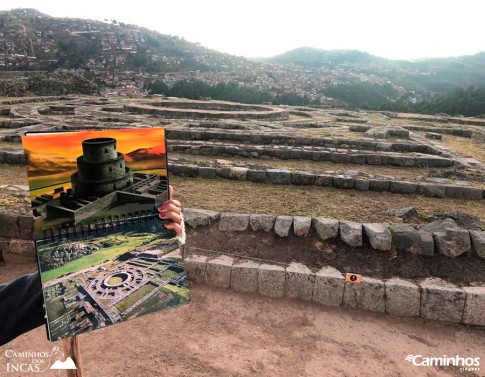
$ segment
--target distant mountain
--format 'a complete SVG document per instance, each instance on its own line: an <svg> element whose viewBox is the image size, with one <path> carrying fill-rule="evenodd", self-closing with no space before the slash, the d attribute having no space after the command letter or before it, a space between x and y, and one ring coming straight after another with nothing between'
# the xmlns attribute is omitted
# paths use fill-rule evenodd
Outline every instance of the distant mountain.
<svg viewBox="0 0 485 377"><path fill-rule="evenodd" d="M458 57L422 59L417 61L393 60L374 56L367 53L355 50L325 50L307 47L292 50L265 60L267 62L298 66L319 70L328 70L338 68L345 73L362 75L355 79L351 78L343 85L366 82L373 82L380 85L387 83L397 88L401 88L405 91L418 93L422 96L429 97L434 95L447 93L456 87L480 86L485 84L485 51L474 55Z"/></svg>
<svg viewBox="0 0 485 377"><path fill-rule="evenodd" d="M181 37L163 34L141 27L111 20L97 21L92 20L50 17L33 9L16 9L9 11L0 11L0 71L11 71L0 76L0 96L6 96L67 94L122 93L128 86L136 88L140 96L149 92L198 99L202 83L209 89L218 88L218 99L254 103L271 101L276 104L315 104L334 106L350 106L380 109L384 104L399 101L412 104L434 100L457 88L485 85L485 52L468 56L410 61L385 59L358 50L325 50L308 47L299 48L271 58L251 60L219 52L188 41ZM68 71L69 75L62 73L54 75L58 71ZM17 71L30 71L23 75Z"/></svg>
<svg viewBox="0 0 485 377"><path fill-rule="evenodd" d="M311 67L334 66L344 64L370 64L383 61L384 59L376 57L367 53L356 50L326 50L309 47L301 47L267 59L268 62L274 62L282 64L291 64Z"/></svg>
<svg viewBox="0 0 485 377"><path fill-rule="evenodd" d="M0 70L52 70L58 68L79 68L93 70L102 69L128 71L167 72L221 70L232 70L243 61L247 60L206 48L177 36L166 35L141 27L112 20L99 21L69 18L55 18L32 9L15 9L8 11L0 11Z"/></svg>
<svg viewBox="0 0 485 377"><path fill-rule="evenodd" d="M26 154L29 176L38 176L53 175L77 170L76 159L66 159L65 157L53 154L38 153L27 151Z"/></svg>
<svg viewBox="0 0 485 377"><path fill-rule="evenodd" d="M128 162L147 160L164 158L166 149L164 145L155 146L150 148L141 148L125 154L125 160Z"/></svg>

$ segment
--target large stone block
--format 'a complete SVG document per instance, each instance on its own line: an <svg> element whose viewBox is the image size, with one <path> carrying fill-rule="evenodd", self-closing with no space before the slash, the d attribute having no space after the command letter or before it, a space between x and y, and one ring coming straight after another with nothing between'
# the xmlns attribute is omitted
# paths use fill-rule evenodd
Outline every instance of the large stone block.
<svg viewBox="0 0 485 377"><path fill-rule="evenodd" d="M205 277L207 262L207 257L199 255L190 255L185 258L185 266L187 277L190 281L197 283L202 283L205 281Z"/></svg>
<svg viewBox="0 0 485 377"><path fill-rule="evenodd" d="M366 158L367 158L365 154L354 154L356 155L351 155L351 163L356 164L366 164Z"/></svg>
<svg viewBox="0 0 485 377"><path fill-rule="evenodd" d="M459 186L446 185L445 188L445 194L447 198L451 198L462 199L463 197L463 187Z"/></svg>
<svg viewBox="0 0 485 377"><path fill-rule="evenodd" d="M291 226L293 222L293 217L291 216L278 216L275 221L274 230L277 235L281 237L287 237L289 233Z"/></svg>
<svg viewBox="0 0 485 377"><path fill-rule="evenodd" d="M331 161L335 163L351 163L351 155L349 154L344 153L332 152L331 155Z"/></svg>
<svg viewBox="0 0 485 377"><path fill-rule="evenodd" d="M314 185L319 186L332 186L333 179L332 175L322 174L318 174L315 176L315 180Z"/></svg>
<svg viewBox="0 0 485 377"><path fill-rule="evenodd" d="M251 261L246 261L241 263L233 265L231 275L231 288L236 291L241 292L257 292L258 288L258 279L259 263Z"/></svg>
<svg viewBox="0 0 485 377"><path fill-rule="evenodd" d="M313 295L313 301L320 303L327 306L339 306L342 304L344 291L345 279L343 275L336 269L329 266L324 267L315 274L315 279Z"/></svg>
<svg viewBox="0 0 485 377"><path fill-rule="evenodd" d="M437 156L420 156L416 158L415 166L420 167L448 167L453 166L453 160L451 159L441 157Z"/></svg>
<svg viewBox="0 0 485 377"><path fill-rule="evenodd" d="M216 168L212 167L208 167L203 166L199 167L198 172L199 177L206 179L212 179L216 177L217 173L217 172Z"/></svg>
<svg viewBox="0 0 485 377"><path fill-rule="evenodd" d="M299 171L297 172L293 172L291 182L292 180L292 184L297 185L313 185L315 180L315 175L311 173Z"/></svg>
<svg viewBox="0 0 485 377"><path fill-rule="evenodd" d="M446 196L446 188L444 185L434 184L419 184L417 190L418 193L425 196L435 198L445 198Z"/></svg>
<svg viewBox="0 0 485 377"><path fill-rule="evenodd" d="M283 184L287 185L291 184L291 173L289 170L285 169L268 169L266 172L270 183L275 184Z"/></svg>
<svg viewBox="0 0 485 377"><path fill-rule="evenodd" d="M183 208L182 213L183 211L184 222L188 225L194 228L198 226L204 226L209 225L213 222L219 220L220 216L219 212L207 210L187 208Z"/></svg>
<svg viewBox="0 0 485 377"><path fill-rule="evenodd" d="M402 193L406 194L407 193L415 193L417 190L417 184L412 182L400 181L392 181L390 184L390 191L394 193Z"/></svg>
<svg viewBox="0 0 485 377"><path fill-rule="evenodd" d="M384 312L385 310L385 289L384 282L377 279L366 277L362 277L361 282L358 284L345 282L345 285L343 301L343 305L350 308L362 309L366 310Z"/></svg>
<svg viewBox="0 0 485 377"><path fill-rule="evenodd" d="M362 225L369 239L372 248L377 250L390 251L391 247L392 236L387 224L381 223L368 223Z"/></svg>
<svg viewBox="0 0 485 377"><path fill-rule="evenodd" d="M224 212L226 213L221 213L219 224L219 231L243 231L247 229L249 224L249 220L250 214L230 213Z"/></svg>
<svg viewBox="0 0 485 377"><path fill-rule="evenodd" d="M328 151L313 151L312 154L312 159L315 161L331 161L332 155L332 153Z"/></svg>
<svg viewBox="0 0 485 377"><path fill-rule="evenodd" d="M422 289L421 298L421 317L428 319L449 322L461 322L463 314L466 294L462 289L453 284L437 278L428 278L420 284Z"/></svg>
<svg viewBox="0 0 485 377"><path fill-rule="evenodd" d="M33 239L34 223L33 217L29 216L19 215L18 217L19 239L29 240Z"/></svg>
<svg viewBox="0 0 485 377"><path fill-rule="evenodd" d="M441 213L436 213L440 218L444 219L449 218L455 221L457 225L458 225L465 229L472 230L481 230L481 222L480 217L467 213L460 211L450 211Z"/></svg>
<svg viewBox="0 0 485 377"><path fill-rule="evenodd" d="M286 283L285 296L289 298L295 298L303 300L312 300L313 291L315 279L315 275L309 268L302 264L292 262L286 269Z"/></svg>
<svg viewBox="0 0 485 377"><path fill-rule="evenodd" d="M471 245L469 232L467 230L459 229L448 229L443 232L436 232L433 234L435 242L436 248L437 253L450 257L456 257L462 254L467 253L471 251Z"/></svg>
<svg viewBox="0 0 485 377"><path fill-rule="evenodd" d="M298 216L294 216L293 219L293 225L294 235L300 237L305 237L307 236L310 229L312 220L311 217Z"/></svg>
<svg viewBox="0 0 485 377"><path fill-rule="evenodd" d="M265 170L261 170L249 169L247 172L246 179L249 181L259 183L269 183L269 180L267 174Z"/></svg>
<svg viewBox="0 0 485 377"><path fill-rule="evenodd" d="M393 224L391 228L392 236L393 239L392 244L398 252L409 252L415 254L430 256L434 256L434 242L432 234L428 232L418 231L414 229L411 225L405 224Z"/></svg>
<svg viewBox="0 0 485 377"><path fill-rule="evenodd" d="M361 246L363 242L362 239L362 224L357 222L349 221L345 221L341 220L339 223L340 236L342 240L349 245L354 247Z"/></svg>
<svg viewBox="0 0 485 377"><path fill-rule="evenodd" d="M346 189L350 189L354 187L354 178L350 176L340 175L338 175L333 177L332 184L334 187L339 188Z"/></svg>
<svg viewBox="0 0 485 377"><path fill-rule="evenodd" d="M382 158L380 155L376 154L369 154L366 156L366 160L367 164L372 165L381 165L382 163Z"/></svg>
<svg viewBox="0 0 485 377"><path fill-rule="evenodd" d="M246 176L247 174L248 168L242 167L231 167L229 175L229 178L239 180L246 180Z"/></svg>
<svg viewBox="0 0 485 377"><path fill-rule="evenodd" d="M303 155L302 151L301 149L293 148L290 151L290 159L302 159Z"/></svg>
<svg viewBox="0 0 485 377"><path fill-rule="evenodd" d="M217 176L224 178L229 178L230 172L230 167L218 167L217 166L216 171Z"/></svg>
<svg viewBox="0 0 485 377"><path fill-rule="evenodd" d="M371 179L369 181L369 190L374 191L389 191L390 186L390 182L389 180Z"/></svg>
<svg viewBox="0 0 485 377"><path fill-rule="evenodd" d="M417 317L420 313L420 291L419 286L408 281L398 278L394 278L385 282L386 304L386 313L398 316L412 316Z"/></svg>
<svg viewBox="0 0 485 377"><path fill-rule="evenodd" d="M359 191L368 191L369 189L369 181L366 179L362 179L356 178L354 181L354 188Z"/></svg>
<svg viewBox="0 0 485 377"><path fill-rule="evenodd" d="M398 217L406 219L407 218L414 218L418 216L418 212L417 212L416 208L412 207L402 207L404 208L400 208L393 211L393 215Z"/></svg>
<svg viewBox="0 0 485 377"><path fill-rule="evenodd" d="M205 282L209 285L224 288L229 288L231 280L231 273L233 262L233 258L223 255L207 262L205 278Z"/></svg>
<svg viewBox="0 0 485 377"><path fill-rule="evenodd" d="M481 188L477 187L463 187L463 199L468 200L481 200L483 197L483 191Z"/></svg>
<svg viewBox="0 0 485 377"><path fill-rule="evenodd" d="M421 227L420 230L423 231L432 233L437 232L442 232L448 229L453 229L458 228L458 226L454 220L450 218L446 218L446 219L434 221Z"/></svg>
<svg viewBox="0 0 485 377"><path fill-rule="evenodd" d="M470 237L471 238L472 250L480 257L485 259L485 231L471 230L473 231L469 231Z"/></svg>
<svg viewBox="0 0 485 377"><path fill-rule="evenodd" d="M389 156L388 163L389 161L389 165L403 167L413 167L415 163L415 159L414 157L406 156Z"/></svg>
<svg viewBox="0 0 485 377"><path fill-rule="evenodd" d="M12 239L10 242L8 251L15 254L20 255L27 257L34 258L36 254L35 246L33 241L24 240L16 239Z"/></svg>
<svg viewBox="0 0 485 377"><path fill-rule="evenodd" d="M182 165L177 170L174 164L174 174L179 173L178 175L186 177L197 177L198 175L198 171L199 167L196 165L191 164L187 165Z"/></svg>
<svg viewBox="0 0 485 377"><path fill-rule="evenodd" d="M264 230L265 232L269 232L273 228L276 218L277 217L272 215L258 214L251 214L250 217L250 222L251 228L253 231L257 231Z"/></svg>
<svg viewBox="0 0 485 377"><path fill-rule="evenodd" d="M339 220L327 218L318 217L313 219L313 225L319 236L323 241L327 239L336 237L338 235L339 227Z"/></svg>
<svg viewBox="0 0 485 377"><path fill-rule="evenodd" d="M18 215L10 213L4 212L0 212L0 237L11 238L19 238L20 234L19 235L18 220Z"/></svg>
<svg viewBox="0 0 485 377"><path fill-rule="evenodd" d="M471 325L485 326L485 287L483 286L481 287L467 287L463 288L464 292L466 293L466 297L463 316L463 323Z"/></svg>
<svg viewBox="0 0 485 377"><path fill-rule="evenodd" d="M8 164L21 164L21 158L23 155L24 154L23 151L6 151L5 157L7 165Z"/></svg>
<svg viewBox="0 0 485 377"><path fill-rule="evenodd" d="M280 266L263 264L259 266L258 277L258 289L259 293L265 296L274 297L283 297L285 293L285 283L286 277L285 268Z"/></svg>

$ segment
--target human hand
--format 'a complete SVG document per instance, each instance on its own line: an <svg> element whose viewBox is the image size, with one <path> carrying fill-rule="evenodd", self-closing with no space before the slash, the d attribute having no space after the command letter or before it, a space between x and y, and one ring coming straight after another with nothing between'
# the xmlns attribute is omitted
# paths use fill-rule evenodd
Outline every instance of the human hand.
<svg viewBox="0 0 485 377"><path fill-rule="evenodd" d="M181 204L178 200L171 199L164 202L158 209L160 218L166 220L171 220L171 222L164 223L165 228L175 231L177 236L180 237L182 234L182 227ZM169 197L173 199L173 189L172 185L169 185Z"/></svg>

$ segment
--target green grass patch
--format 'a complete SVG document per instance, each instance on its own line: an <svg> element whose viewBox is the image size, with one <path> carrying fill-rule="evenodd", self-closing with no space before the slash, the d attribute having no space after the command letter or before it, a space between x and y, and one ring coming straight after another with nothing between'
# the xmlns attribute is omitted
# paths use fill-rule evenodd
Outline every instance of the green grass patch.
<svg viewBox="0 0 485 377"><path fill-rule="evenodd" d="M181 301L186 301L190 300L190 292L188 288L184 288L169 284L167 284L162 288L173 293L180 297Z"/></svg>
<svg viewBox="0 0 485 377"><path fill-rule="evenodd" d="M124 312L129 308L140 300L155 289L157 287L156 285L152 283L148 283L133 293L128 296L124 299L116 304L115 306L120 312Z"/></svg>
<svg viewBox="0 0 485 377"><path fill-rule="evenodd" d="M46 309L48 317L51 320L55 319L63 315L69 311L70 310L65 308L61 298L59 298L55 300L46 304Z"/></svg>
<svg viewBox="0 0 485 377"><path fill-rule="evenodd" d="M118 285L122 283L123 281L123 279L121 277L113 276L108 279L108 284L113 285Z"/></svg>
<svg viewBox="0 0 485 377"><path fill-rule="evenodd" d="M162 278L165 281L171 280L170 279L173 277L177 276L178 274L174 271L168 269L163 273Z"/></svg>

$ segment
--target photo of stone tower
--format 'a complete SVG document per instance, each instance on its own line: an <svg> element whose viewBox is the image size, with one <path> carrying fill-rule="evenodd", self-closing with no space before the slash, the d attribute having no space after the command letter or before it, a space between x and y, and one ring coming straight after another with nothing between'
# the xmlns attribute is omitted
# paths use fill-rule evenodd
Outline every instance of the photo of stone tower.
<svg viewBox="0 0 485 377"><path fill-rule="evenodd" d="M72 191L73 196L78 198L93 197L101 197L118 190L123 190L133 184L133 178L131 169L126 167L124 155L116 150L116 139L112 138L93 138L82 141L83 154L77 158L77 163L78 171L71 175Z"/></svg>
<svg viewBox="0 0 485 377"><path fill-rule="evenodd" d="M39 153L31 167L34 172L29 180L37 194L32 196L33 211L36 229L41 229L66 223L78 223L84 221L90 221L142 211L152 211L158 203L162 203L168 199L168 182L165 132L163 128L136 128L132 129L79 131L62 133L50 133L28 137L26 141L32 151L46 151Z"/></svg>

